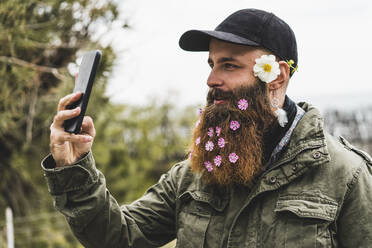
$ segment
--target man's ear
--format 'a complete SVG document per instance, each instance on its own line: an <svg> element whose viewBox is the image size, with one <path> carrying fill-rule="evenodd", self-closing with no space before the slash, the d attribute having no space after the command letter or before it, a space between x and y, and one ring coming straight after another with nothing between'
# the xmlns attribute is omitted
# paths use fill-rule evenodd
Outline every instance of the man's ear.
<svg viewBox="0 0 372 248"><path fill-rule="evenodd" d="M290 74L290 69L288 64L284 61L279 61L279 67L280 73L277 78L268 84L268 88L270 91L277 90L278 90L284 87L284 89L286 89L288 80L289 80Z"/></svg>

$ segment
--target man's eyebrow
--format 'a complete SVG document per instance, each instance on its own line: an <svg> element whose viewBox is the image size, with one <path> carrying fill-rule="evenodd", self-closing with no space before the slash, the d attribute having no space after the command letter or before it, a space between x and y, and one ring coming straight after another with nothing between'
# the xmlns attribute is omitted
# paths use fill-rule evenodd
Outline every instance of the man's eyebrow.
<svg viewBox="0 0 372 248"><path fill-rule="evenodd" d="M223 58L219 58L217 61L217 63L232 62L236 62L237 60L233 57L221 57ZM213 62L211 58L208 58L208 64L212 64Z"/></svg>

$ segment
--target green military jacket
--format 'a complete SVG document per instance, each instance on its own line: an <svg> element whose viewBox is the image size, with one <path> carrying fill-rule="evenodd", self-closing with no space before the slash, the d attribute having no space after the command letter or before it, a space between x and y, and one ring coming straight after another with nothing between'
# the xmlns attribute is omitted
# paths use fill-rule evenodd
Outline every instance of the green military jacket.
<svg viewBox="0 0 372 248"><path fill-rule="evenodd" d="M129 205L119 206L106 187L104 175L96 168L91 152L75 165L62 168L54 168L54 161L50 155L42 163L49 190L55 201L55 206L66 218L74 233L84 246L93 248L112 247L157 247L177 238L177 247L184 248L211 247L215 248L224 247L279 247L372 247L372 163L368 155L356 149L342 138L337 139L327 134L323 129L323 123L318 111L303 102L300 106L307 112L295 129L289 142L280 159L259 177L252 188L242 187L234 187L226 189L206 185L199 176L191 173L188 160L174 166L153 186L139 199Z"/></svg>

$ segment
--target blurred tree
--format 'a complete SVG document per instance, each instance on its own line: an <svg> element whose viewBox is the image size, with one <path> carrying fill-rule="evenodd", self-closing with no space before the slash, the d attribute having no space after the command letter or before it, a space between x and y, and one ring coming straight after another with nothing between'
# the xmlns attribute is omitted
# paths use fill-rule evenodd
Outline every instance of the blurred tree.
<svg viewBox="0 0 372 248"><path fill-rule="evenodd" d="M105 93L107 80L115 60L114 52L111 46L101 47L98 37L92 38L97 32L98 27L109 29L111 23L117 19L118 13L114 0L28 0L2 0L0 6L0 76L2 80L0 87L0 237L4 237L4 208L9 205L13 210L15 217L16 247L81 247L71 234L61 215L55 214L40 167L40 161L49 151L49 129L59 99L73 90L74 80L67 68L76 66L76 59L86 51L101 48L103 56L100 63L87 114L93 117L97 133L93 147L93 152L99 169L103 171L107 179L108 187L119 203L127 203L137 198L167 170L174 163L184 159L190 132L189 128L195 120L196 112L194 106L176 110L170 102L158 103L155 99L144 106L119 105L111 103ZM123 28L129 28L126 23Z"/></svg>
<svg viewBox="0 0 372 248"><path fill-rule="evenodd" d="M115 58L111 46L103 47L99 45L99 38L93 40L92 36L96 33L98 25L108 28L118 15L117 7L112 1L86 0L2 0L0 6L0 76L1 80L0 91L0 216L4 216L4 208L9 205L13 210L16 218L44 210L47 207L51 208L50 200L45 198L46 187L40 171L40 159L49 152L49 127L56 109L58 99L63 95L72 91L74 79L68 72L67 67L70 63L74 64L78 55L85 51L93 49L102 49L103 53L95 85L94 101L96 112L103 111L107 104L108 100L104 93L108 76ZM33 247L45 247L39 243ZM44 225L42 221L37 225ZM35 234L30 232L31 237Z"/></svg>
<svg viewBox="0 0 372 248"><path fill-rule="evenodd" d="M196 117L195 107L190 106L183 109L177 109L170 103L156 103L155 100L144 106L128 106L122 107L122 114L118 119L112 120L111 119L112 113L103 113L108 116L104 116L94 119L98 130L105 130L105 132L97 132L96 140L101 142L95 142L93 149L94 155L99 169L103 171L107 179L108 187L113 194L120 203L127 203L134 200L143 194L146 189L157 181L162 173L166 171L174 164L186 158L186 150L188 145L190 134L190 128ZM110 122L106 122L107 118L111 120Z"/></svg>

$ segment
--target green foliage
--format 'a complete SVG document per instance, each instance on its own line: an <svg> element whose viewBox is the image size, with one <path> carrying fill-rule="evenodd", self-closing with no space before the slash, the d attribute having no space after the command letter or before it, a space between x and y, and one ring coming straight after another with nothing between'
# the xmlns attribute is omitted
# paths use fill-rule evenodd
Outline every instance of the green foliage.
<svg viewBox="0 0 372 248"><path fill-rule="evenodd" d="M40 203L30 200L35 198L36 190L29 181L35 177L33 171L38 171L37 167L27 170L19 170L27 164L38 161L41 155L46 153L48 149L48 128L56 108L56 101L67 92L71 92L73 85L73 78L68 74L67 65L76 60L77 51L87 50L100 47L105 55L101 64L96 87L104 92L106 82L105 71L110 72L114 57L111 47L102 48L98 43L91 41L91 37L94 32L94 26L97 21L109 23L115 19L118 13L114 4L108 1L102 6L95 8L96 1L64 1L60 0L38 1L4 0L0 6L0 76L2 80L0 95L0 154L2 158L0 165L0 191L3 196L0 201L0 209L4 209L5 205L11 206L16 215L26 215L29 209L25 207L29 204L35 205ZM102 92L97 98L104 98Z"/></svg>
<svg viewBox="0 0 372 248"><path fill-rule="evenodd" d="M187 147L190 135L190 127L195 119L195 111L190 107L183 109L175 109L171 103L156 104L155 101L141 107L131 106L122 106L120 110L116 110L108 112L101 112L101 116L95 117L95 124L98 130L106 130L103 132L97 132L96 140L93 149L98 168L103 171L107 179L108 187L113 194L121 203L130 202L142 195L145 190L159 179L160 175L170 168L175 163L185 159ZM112 119L115 112L122 114L116 119Z"/></svg>
<svg viewBox="0 0 372 248"><path fill-rule="evenodd" d="M104 95L107 78L115 58L111 47L102 47L91 39L98 22L107 26L119 16L116 7L112 1L106 1L98 6L97 1L89 0L66 1L58 0L31 0L27 1L17 0L2 0L0 6L0 76L2 80L0 87L0 227L4 226L4 212L6 206L10 206L15 214L16 240L16 245L20 247L34 247L77 247L77 241L70 234L62 230L68 230L64 221L62 222L61 233L54 229L55 220L48 218L40 219L36 222L32 222L32 216L39 216L44 212L49 212L53 211L52 203L47 191L40 167L41 158L49 153L49 127L56 110L58 99L67 93L72 91L74 79L68 72L67 65L75 61L78 53L92 49L101 49L104 54L96 80L97 91L95 97L98 103L109 102ZM53 238L47 237L54 231ZM4 236L1 228L0 237Z"/></svg>
<svg viewBox="0 0 372 248"><path fill-rule="evenodd" d="M55 114L59 98L73 91L74 77L69 74L67 66L75 61L85 50L102 49L102 56L87 114L93 117L97 134L93 147L93 151L98 167L106 176L108 187L119 203L127 203L137 198L173 164L184 159L190 132L189 128L195 120L195 108L175 109L171 103L158 103L154 100L145 106L113 105L105 94L107 80L116 57L111 46L103 47L91 38L95 32L97 25L108 26L117 18L118 12L113 0L102 1L94 0L2 0L0 6L0 76L2 80L0 87L0 245L4 239L4 217L5 207L9 206L14 210L16 243L16 247L81 247L69 230L62 216L54 210L40 167L41 159L49 153L49 127Z"/></svg>

